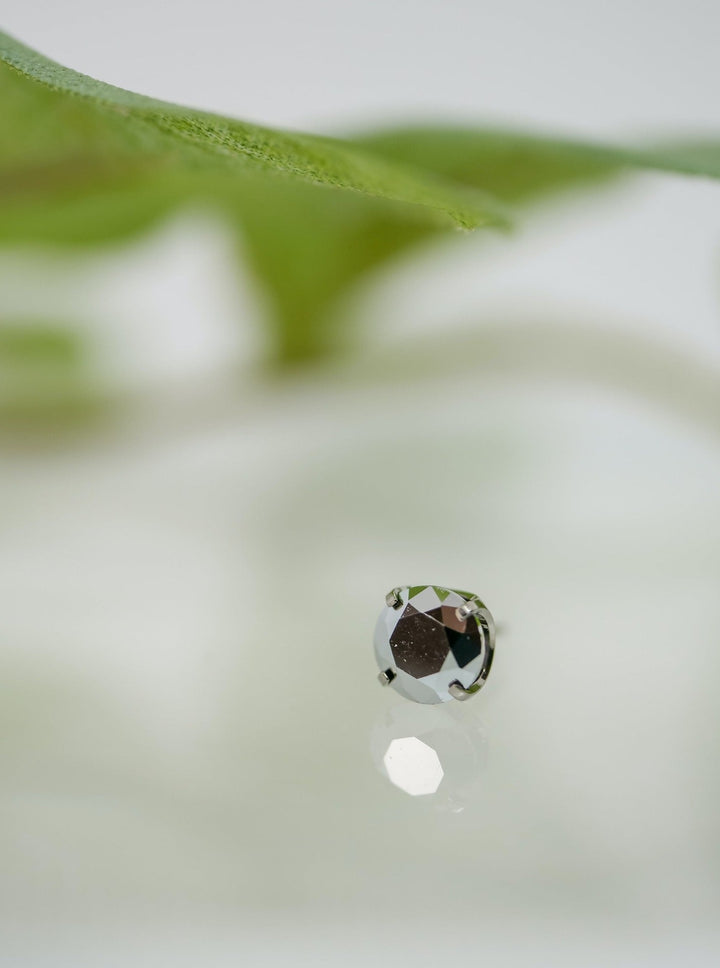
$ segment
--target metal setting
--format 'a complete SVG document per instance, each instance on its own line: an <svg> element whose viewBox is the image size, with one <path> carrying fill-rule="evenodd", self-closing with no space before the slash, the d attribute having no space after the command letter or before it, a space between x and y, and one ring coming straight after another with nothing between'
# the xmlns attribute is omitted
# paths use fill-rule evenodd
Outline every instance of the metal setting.
<svg viewBox="0 0 720 968"><path fill-rule="evenodd" d="M463 621L480 611L481 606L479 600L471 600L458 607L456 610L456 614L459 620Z"/></svg>
<svg viewBox="0 0 720 968"><path fill-rule="evenodd" d="M480 606L479 602L476 601L470 604L476 606L469 614L477 616L479 624L485 629L487 636L487 651L485 660L476 680L466 688L458 680L451 683L448 690L454 699L461 701L465 701L475 695L484 686L490 672L494 655L496 628L493 618L489 610ZM457 611L460 613L462 606Z"/></svg>
<svg viewBox="0 0 720 968"><path fill-rule="evenodd" d="M386 607L379 617L375 637L375 651L380 671L378 678L383 686L391 685L400 694L416 702L430 704L454 700L465 701L479 692L487 680L493 662L495 643L495 623L490 612L476 595L433 585L395 587L385 597Z"/></svg>

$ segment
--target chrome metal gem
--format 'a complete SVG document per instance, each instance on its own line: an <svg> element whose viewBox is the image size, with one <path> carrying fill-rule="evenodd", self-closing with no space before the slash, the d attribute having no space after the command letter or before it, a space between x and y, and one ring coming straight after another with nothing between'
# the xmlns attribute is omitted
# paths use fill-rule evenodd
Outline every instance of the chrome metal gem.
<svg viewBox="0 0 720 968"><path fill-rule="evenodd" d="M403 696L416 702L429 704L445 702L454 699L464 700L475 694L484 684L490 671L494 652L495 628L492 616L481 600L474 594L433 585L399 586L386 595L386 606L381 613L376 627L374 645L382 684L391 686Z"/></svg>

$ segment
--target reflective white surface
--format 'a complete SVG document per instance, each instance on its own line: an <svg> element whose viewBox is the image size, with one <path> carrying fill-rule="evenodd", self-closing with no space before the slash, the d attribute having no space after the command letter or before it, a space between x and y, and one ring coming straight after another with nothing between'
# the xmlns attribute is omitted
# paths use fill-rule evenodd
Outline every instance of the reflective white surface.
<svg viewBox="0 0 720 968"><path fill-rule="evenodd" d="M465 712L455 704L450 708L430 709L405 701L389 704L378 717L371 731L371 752L378 770L395 786L410 796L434 796L438 807L456 812L463 810L473 788L481 779L487 756L487 736L476 710Z"/></svg>
<svg viewBox="0 0 720 968"><path fill-rule="evenodd" d="M389 942L396 964L424 964L459 946L470 923L500 963L522 964L598 951L583 963L670 964L673 945L716 951L717 847L717 689L720 452L715 438L636 399L563 385L524 387L509 377L485 382L458 378L366 390L341 381L293 386L238 416L226 429L173 443L4 461L2 566L6 592L2 620L4 908L8 934L29 964L125 964L145 931L147 951L165 940L179 964L227 939L227 952L263 950L261 963L313 963L319 949L357 963ZM385 590L409 571L481 588L506 623L489 686L460 712L482 723L484 768L462 785L461 811L430 796L409 796L378 772L373 738L400 701L377 684L370 635ZM482 417L470 433L458 418L469 403ZM419 725L402 725L390 739L424 735ZM399 438L386 419L388 400L405 431ZM390 909L410 941L402 944L384 914ZM438 935L427 927L438 916L447 928ZM463 474L450 473L461 453Z"/></svg>

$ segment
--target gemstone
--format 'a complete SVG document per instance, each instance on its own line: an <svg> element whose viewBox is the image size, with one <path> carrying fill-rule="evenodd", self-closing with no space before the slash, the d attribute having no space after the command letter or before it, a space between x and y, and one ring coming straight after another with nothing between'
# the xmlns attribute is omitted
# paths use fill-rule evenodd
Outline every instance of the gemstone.
<svg viewBox="0 0 720 968"><path fill-rule="evenodd" d="M390 684L402 695L416 702L432 704L451 700L449 686L456 681L466 688L475 682L482 671L488 672L492 653L492 620L484 606L475 595L434 585L404 586L395 590L395 603L384 608L378 620L374 639L376 657L381 671L386 672ZM484 611L465 617L457 609L469 602L476 603Z"/></svg>

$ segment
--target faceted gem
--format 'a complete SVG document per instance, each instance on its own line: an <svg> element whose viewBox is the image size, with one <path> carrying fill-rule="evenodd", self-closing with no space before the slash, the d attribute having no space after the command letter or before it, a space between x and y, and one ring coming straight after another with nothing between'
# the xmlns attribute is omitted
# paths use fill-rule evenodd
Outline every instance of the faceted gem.
<svg viewBox="0 0 720 968"><path fill-rule="evenodd" d="M445 626L427 613L417 610L409 603L403 611L390 637L390 643L396 667L408 673L415 678L420 678L440 671L447 657L448 651L448 643Z"/></svg>
<svg viewBox="0 0 720 968"><path fill-rule="evenodd" d="M420 703L436 703L450 700L449 686L457 681L466 688L475 682L491 654L491 619L476 595L431 585L419 585L397 589L399 604L395 608L388 606L382 612L376 628L375 652L381 671L392 670L391 685L403 695ZM470 601L477 602L484 612L464 618L457 608Z"/></svg>

